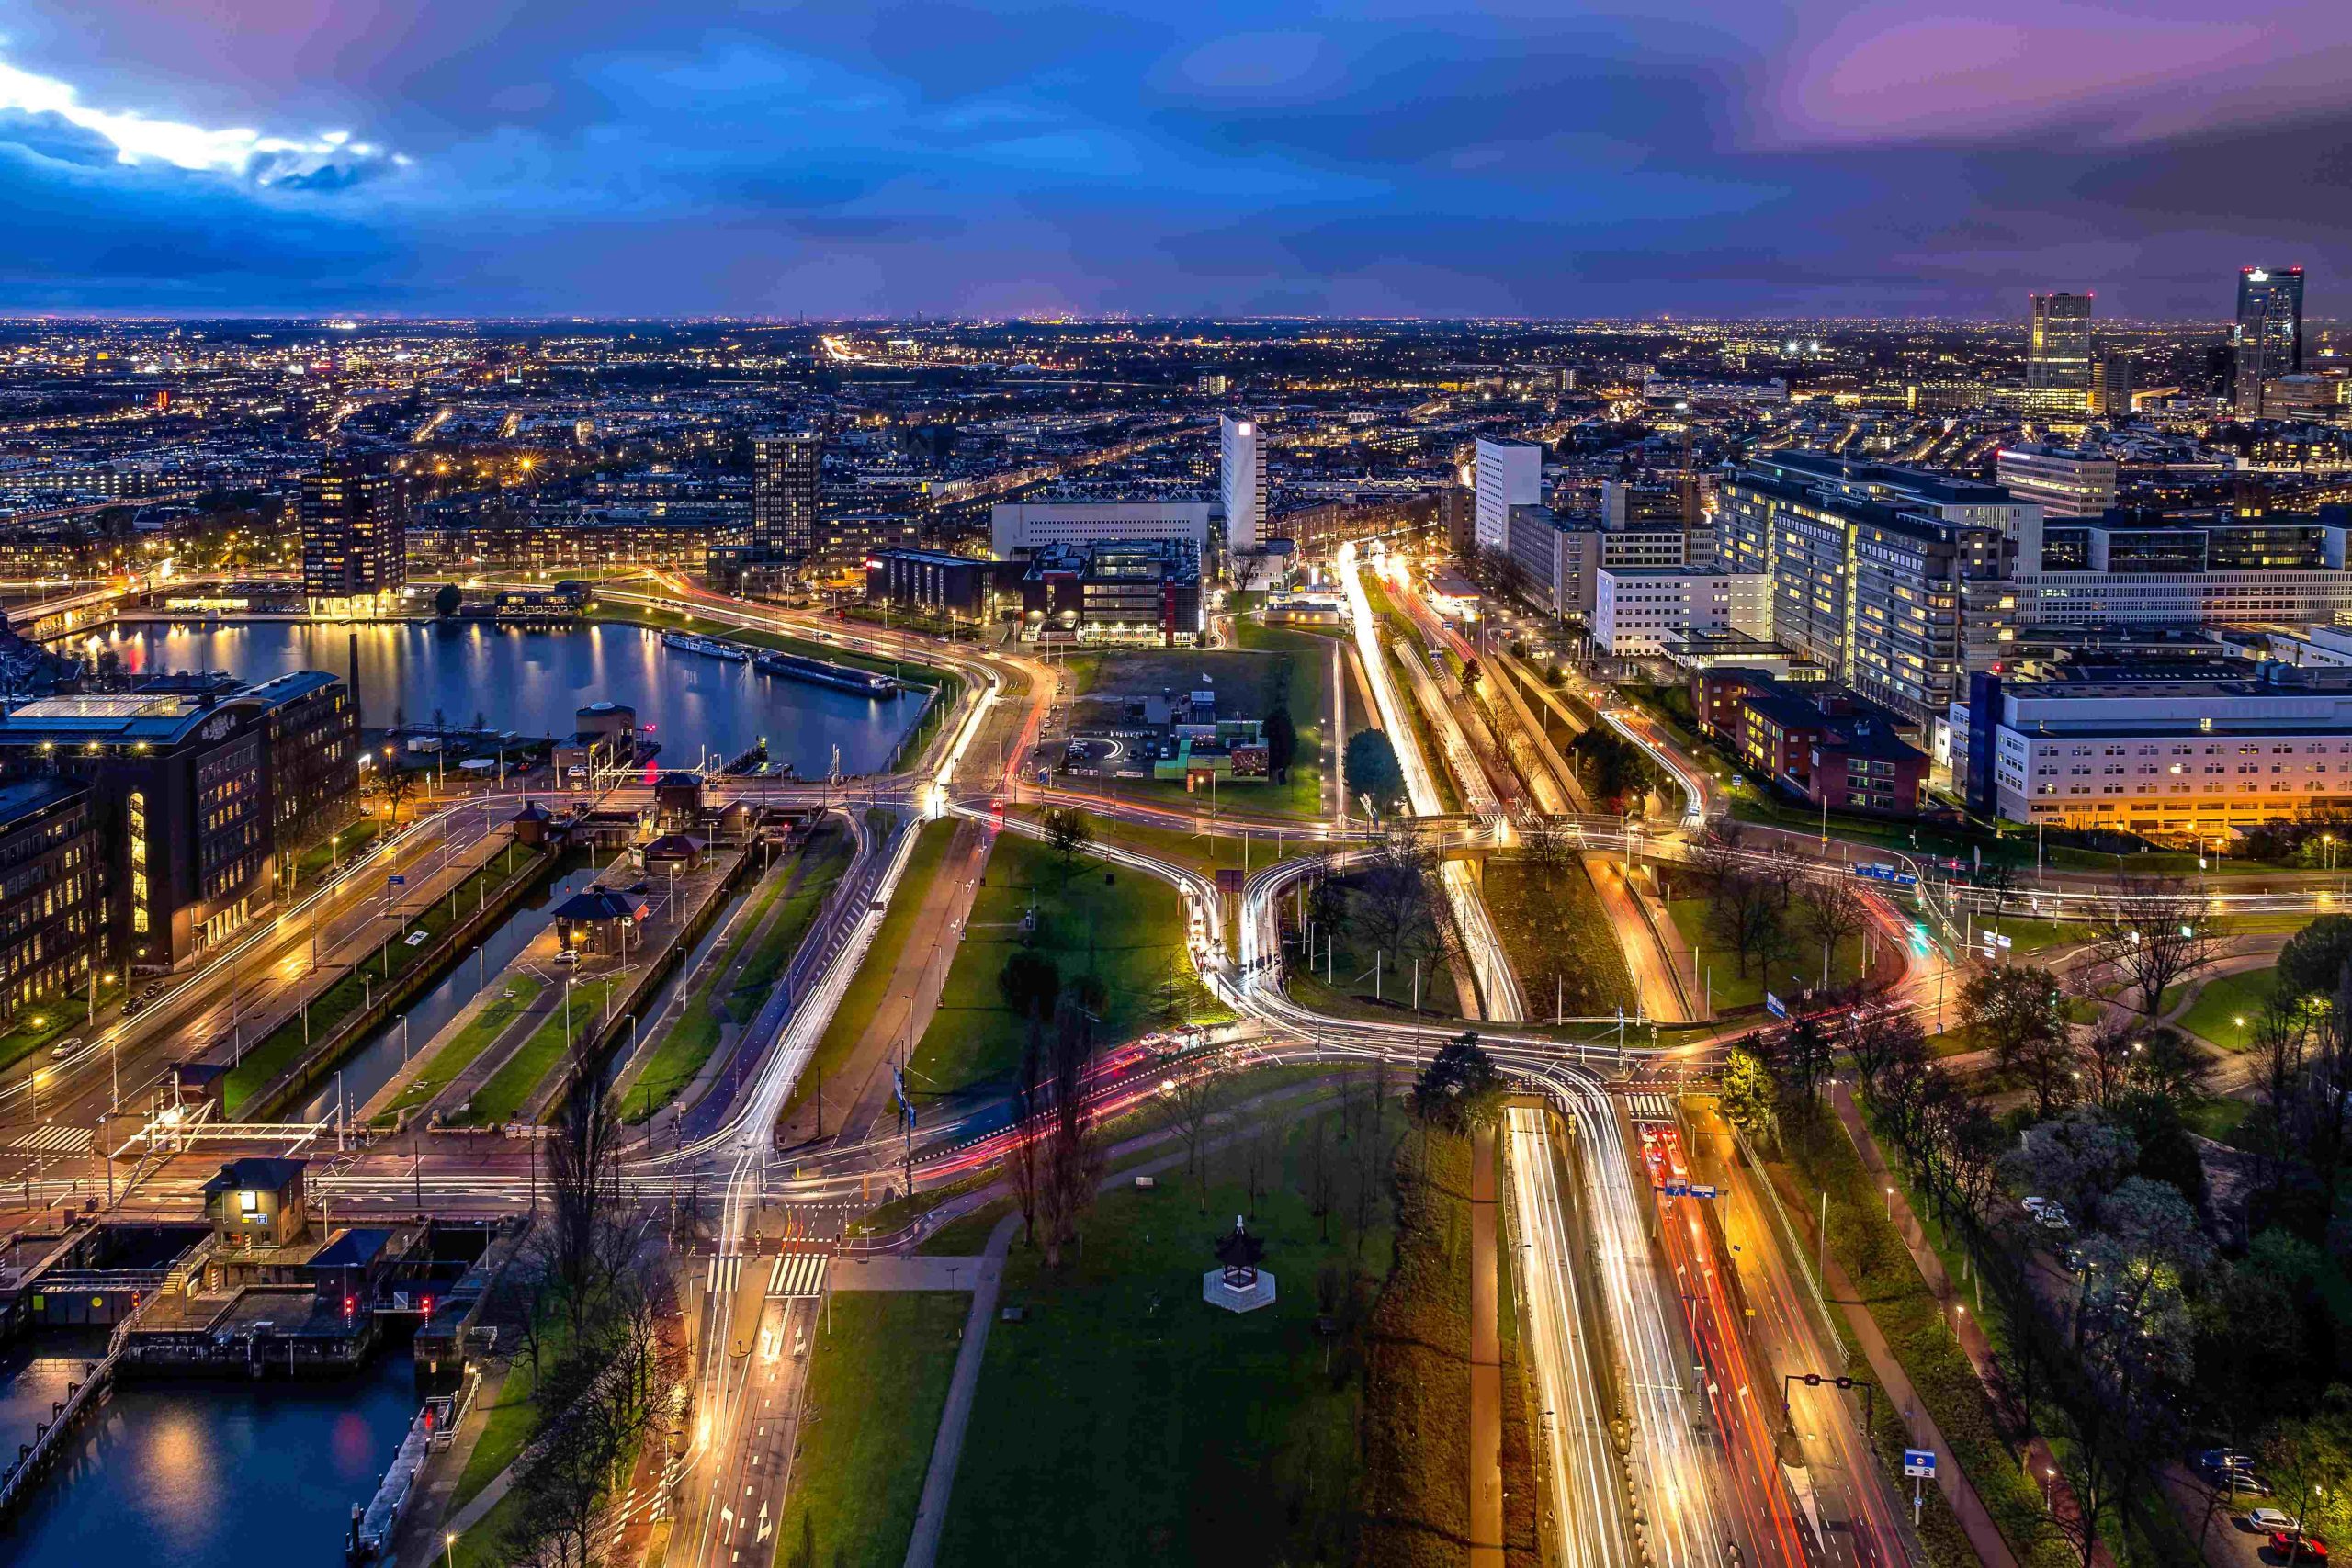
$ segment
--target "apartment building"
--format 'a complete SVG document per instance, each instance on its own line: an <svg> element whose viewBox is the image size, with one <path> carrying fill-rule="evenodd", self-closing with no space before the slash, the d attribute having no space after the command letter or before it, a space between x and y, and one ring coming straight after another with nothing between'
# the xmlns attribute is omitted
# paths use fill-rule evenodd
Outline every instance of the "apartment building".
<svg viewBox="0 0 2352 1568"><path fill-rule="evenodd" d="M1752 637L1770 636L1770 581L1758 574L1695 573L1675 569L1603 569L1598 570L1591 622L1593 644L1614 657L1652 657L1695 633L1736 630Z"/></svg>

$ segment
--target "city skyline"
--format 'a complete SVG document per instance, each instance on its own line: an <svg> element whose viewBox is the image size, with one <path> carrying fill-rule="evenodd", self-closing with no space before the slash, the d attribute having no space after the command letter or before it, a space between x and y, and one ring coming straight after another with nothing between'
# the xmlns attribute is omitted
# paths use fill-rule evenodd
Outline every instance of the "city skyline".
<svg viewBox="0 0 2352 1568"><path fill-rule="evenodd" d="M2342 186L2328 160L2346 138L2335 96L2352 23L2318 6L2276 5L2222 22L2173 5L2136 17L2001 2L1962 19L1802 6L1768 17L1706 4L1641 20L1581 13L1425 20L1368 9L1269 29L1259 13L1201 8L1175 25L1146 7L1053 14L923 6L752 21L716 14L422 8L404 27L291 6L249 20L228 51L214 22L121 6L29 11L0 40L0 183L21 219L0 310L215 315L959 317L2021 319L2030 291L2096 292L2102 320L2227 321L2240 266L2302 262L2322 317L2346 224L2311 193Z"/></svg>

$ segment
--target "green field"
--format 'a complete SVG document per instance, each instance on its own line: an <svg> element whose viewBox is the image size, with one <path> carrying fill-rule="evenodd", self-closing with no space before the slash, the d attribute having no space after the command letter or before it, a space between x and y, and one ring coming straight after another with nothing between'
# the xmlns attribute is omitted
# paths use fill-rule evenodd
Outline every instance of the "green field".
<svg viewBox="0 0 2352 1568"><path fill-rule="evenodd" d="M2203 984L2192 1004L2179 1016L2179 1027L2229 1051L2244 1050L2251 1043L2253 1028L2277 985L2277 969L2274 965L2216 978Z"/></svg>
<svg viewBox="0 0 2352 1568"><path fill-rule="evenodd" d="M793 1093L786 1115L814 1094L817 1085L838 1077L839 1071L886 998L896 954L904 947L926 892L946 853L959 823L954 818L927 821L915 829L920 835L873 943L844 990L830 1021Z"/></svg>
<svg viewBox="0 0 2352 1568"><path fill-rule="evenodd" d="M576 1048L588 1037L598 1021L607 994L615 983L609 976L575 987L570 996L568 1019L565 1006L560 999L547 1018L472 1098L464 1115L453 1119L453 1124L493 1126L514 1120L548 1075L564 1061L569 1048Z"/></svg>
<svg viewBox="0 0 2352 1568"><path fill-rule="evenodd" d="M943 1568L1022 1563L1024 1568L1098 1568L1162 1562L1346 1562L1359 1500L1361 1385L1343 1346L1327 1373L1316 1325L1317 1270L1353 1255L1336 1219L1327 1244L1298 1191L1300 1142L1312 1119L1290 1126L1283 1183L1258 1201L1250 1229L1268 1242L1265 1265L1281 1281L1276 1303L1239 1317L1205 1305L1199 1297L1212 1238L1252 1205L1238 1185L1214 1180L1204 1217L1188 1186L1170 1175L1151 1193L1118 1189L1102 1197L1083 1224L1084 1245L1055 1272L1015 1238L1001 1301L1026 1310L1026 1322L992 1325L971 1422L938 1555ZM1391 1205L1380 1201L1365 1240L1362 1269L1375 1280L1386 1276ZM1222 1177L1234 1164L1221 1156L1212 1168Z"/></svg>
<svg viewBox="0 0 2352 1568"><path fill-rule="evenodd" d="M896 1568L903 1562L969 1304L965 1292L871 1292L842 1291L831 1297L811 1338L807 1403L817 1417L808 1425L775 1540L775 1563L800 1562L848 1568Z"/></svg>
<svg viewBox="0 0 2352 1568"><path fill-rule="evenodd" d="M514 994L492 999L467 1024L431 1058L396 1099L384 1120L390 1121L391 1113L424 1108L478 1059L483 1050L536 1000L543 987L540 979L526 974L513 975L504 989Z"/></svg>
<svg viewBox="0 0 2352 1568"><path fill-rule="evenodd" d="M1046 844L1007 833L994 846L966 930L943 988L940 1004L916 1049L910 1076L933 1093L958 1091L1007 1072L1018 1064L1027 1023L1004 1005L996 982L1006 960L1021 943L1018 923L1033 906L1039 915L1034 946L1057 964L1066 990L1091 970L1101 978L1107 995L1097 1033L1098 1043L1125 1039L1148 1027L1163 1010L1170 976L1175 977L1178 1008L1188 1010L1195 987L1184 944L1184 908L1175 889L1156 878L1083 857L1068 869Z"/></svg>

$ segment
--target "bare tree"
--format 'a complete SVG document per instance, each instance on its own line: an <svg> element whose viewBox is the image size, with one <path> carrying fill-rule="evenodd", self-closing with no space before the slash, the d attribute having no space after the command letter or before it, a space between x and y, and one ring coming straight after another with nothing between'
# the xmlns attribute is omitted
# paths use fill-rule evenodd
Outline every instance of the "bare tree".
<svg viewBox="0 0 2352 1568"><path fill-rule="evenodd" d="M2098 962L2112 966L2140 996L2139 1010L2153 1019L2161 1014L2165 993L2176 983L2190 978L2215 961L2219 947L2207 918L2204 898L2181 878L2117 878L2092 923L2092 949Z"/></svg>
<svg viewBox="0 0 2352 1568"><path fill-rule="evenodd" d="M1104 1156L1094 1128L1094 1117L1084 1093L1084 1071L1091 1052L1091 1019L1073 1001L1065 999L1058 1008L1048 1063L1051 1102L1038 1203L1044 1234L1043 1251L1046 1266L1058 1268L1064 1245L1077 1239L1077 1221L1091 1205L1104 1167Z"/></svg>
<svg viewBox="0 0 2352 1568"><path fill-rule="evenodd" d="M1012 1191L1023 1223L1023 1244L1034 1247L1044 1162L1041 1094L1044 1056L1041 1023L1033 1010L1011 1107L1012 1119L1003 1162L1004 1178Z"/></svg>
<svg viewBox="0 0 2352 1568"><path fill-rule="evenodd" d="M612 1277L626 1242L616 1220L621 1201L620 1130L593 1072L576 1072L561 1104L547 1150L551 1219L548 1246L552 1273L577 1344L581 1339L595 1292Z"/></svg>
<svg viewBox="0 0 2352 1568"><path fill-rule="evenodd" d="M1760 962L1769 968L1775 955L1784 949L1787 938L1784 912L1772 887L1765 880L1736 869L1713 884L1703 918L1703 931L1735 956L1739 976L1745 979L1752 963Z"/></svg>
<svg viewBox="0 0 2352 1568"><path fill-rule="evenodd" d="M1430 925L1432 856L1409 828L1395 827L1384 834L1354 877L1366 931L1379 947L1395 954Z"/></svg>
<svg viewBox="0 0 2352 1568"><path fill-rule="evenodd" d="M1799 896L1814 939L1833 953L1848 940L1860 934L1867 922L1867 910L1861 900L1846 881L1824 877L1804 882Z"/></svg>
<svg viewBox="0 0 2352 1568"><path fill-rule="evenodd" d="M1329 1242L1329 1217L1335 1195L1336 1169L1330 1140L1330 1117L1317 1114L1306 1131L1301 1152L1303 1181L1310 1210L1318 1223L1318 1240Z"/></svg>
<svg viewBox="0 0 2352 1568"><path fill-rule="evenodd" d="M1240 1124L1238 1158L1250 1215L1256 1215L1260 1194L1270 1191L1277 1179L1282 1162L1283 1124L1271 1105L1262 1100L1237 1102L1234 1114Z"/></svg>
<svg viewBox="0 0 2352 1568"><path fill-rule="evenodd" d="M1208 1141L1225 1115L1230 1082L1222 1055L1214 1054L1186 1064L1163 1088L1161 1097L1163 1122L1184 1149L1186 1176L1197 1179L1201 1213L1207 1213Z"/></svg>

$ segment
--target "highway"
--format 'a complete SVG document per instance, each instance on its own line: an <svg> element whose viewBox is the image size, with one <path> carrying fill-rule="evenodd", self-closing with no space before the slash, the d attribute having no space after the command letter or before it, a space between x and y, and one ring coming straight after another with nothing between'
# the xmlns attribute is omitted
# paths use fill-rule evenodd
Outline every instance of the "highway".
<svg viewBox="0 0 2352 1568"><path fill-rule="evenodd" d="M1342 544L1338 553L1338 569L1348 597L1358 649L1383 725L1394 746L1412 811L1420 816L1444 816L1444 807L1397 694L1377 636L1377 625L1362 585L1353 544ZM1475 976L1478 1002L1487 1019L1505 1023L1527 1019L1527 1001L1503 952L1469 869L1458 862L1447 862L1440 867L1439 880L1463 940L1464 958Z"/></svg>
<svg viewBox="0 0 2352 1568"><path fill-rule="evenodd" d="M1609 1426L1611 1404L1605 1386L1611 1349L1591 1332L1589 1303L1591 1282L1582 1278L1587 1241L1584 1226L1563 1190L1546 1111L1519 1105L1507 1114L1512 1202L1522 1244L1517 1268L1525 1313L1530 1357L1542 1412L1544 1517L1553 1559L1571 1568L1631 1568L1634 1561L1623 1507L1623 1479Z"/></svg>

